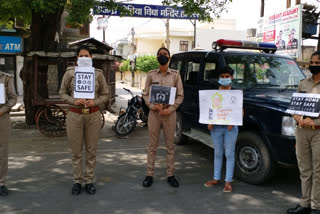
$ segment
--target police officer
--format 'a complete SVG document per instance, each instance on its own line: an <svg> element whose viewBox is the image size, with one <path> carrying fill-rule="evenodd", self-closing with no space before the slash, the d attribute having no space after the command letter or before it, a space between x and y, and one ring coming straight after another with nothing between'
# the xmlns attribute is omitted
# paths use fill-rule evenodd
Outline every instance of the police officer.
<svg viewBox="0 0 320 214"><path fill-rule="evenodd" d="M1 95L0 96L5 98L5 103L0 104L0 160L0 196L8 196L8 190L6 186L6 182L8 171L8 140L11 130L10 117L9 113L11 109L17 102L17 97L14 86L14 82L12 76L4 72L0 72L0 84L3 84L4 88L4 91L0 90Z"/></svg>
<svg viewBox="0 0 320 214"><path fill-rule="evenodd" d="M170 69L168 65L170 57L170 51L162 46L157 53L157 57L159 64L159 69L151 70L148 74L145 85L143 96L150 111L148 117L149 141L147 159L147 175L143 182L143 187L149 187L153 184L154 166L156 157L156 153L159 142L160 129L162 128L164 133L166 150L167 150L167 169L168 183L173 187L177 187L180 185L174 176L174 150L175 152L174 138L176 127L176 110L183 100L184 96L182 83L180 75L178 71ZM176 87L176 95L174 105L166 105L150 103L149 98L151 85Z"/></svg>
<svg viewBox="0 0 320 214"><path fill-rule="evenodd" d="M69 105L69 109L66 120L68 140L72 150L72 159L73 179L74 183L72 189L72 195L79 195L81 192L81 185L83 181L85 184L85 189L88 194L93 195L96 193L96 189L93 183L95 175L97 142L98 142L101 125L102 124L101 115L98 106L107 100L109 92L106 81L101 70L95 69L95 99L74 99L74 78L75 67L68 67L63 77L59 93L62 99L66 101ZM77 61L78 66L92 66L92 54L90 49L86 46L81 46L77 52L78 62ZM82 167L82 155L83 145L84 143L86 154L86 161L84 173Z"/></svg>
<svg viewBox="0 0 320 214"><path fill-rule="evenodd" d="M314 118L304 117L297 115L293 116L296 121L298 126L296 130L296 154L300 173L302 197L299 204L294 208L287 209L287 214L306 214L311 212L313 214L320 214L320 118ZM309 67L312 77L306 79L300 82L298 89L298 93L309 93L320 94L320 50L312 54Z"/></svg>

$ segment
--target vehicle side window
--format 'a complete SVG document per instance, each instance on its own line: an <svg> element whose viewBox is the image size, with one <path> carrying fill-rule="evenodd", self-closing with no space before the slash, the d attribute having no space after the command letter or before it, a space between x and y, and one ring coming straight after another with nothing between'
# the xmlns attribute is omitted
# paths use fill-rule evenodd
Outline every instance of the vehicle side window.
<svg viewBox="0 0 320 214"><path fill-rule="evenodd" d="M203 75L203 79L205 82L209 82L213 80L213 79L217 79L218 77L218 75L216 71L216 62L207 62L206 61Z"/></svg>
<svg viewBox="0 0 320 214"><path fill-rule="evenodd" d="M200 62L194 62L191 61L187 62L185 75L184 80L185 83L187 84L196 85L198 81L199 74L200 68Z"/></svg>
<svg viewBox="0 0 320 214"><path fill-rule="evenodd" d="M177 70L181 72L182 59L181 61L181 59L173 58L171 64L170 63L170 68L173 69Z"/></svg>
<svg viewBox="0 0 320 214"><path fill-rule="evenodd" d="M235 82L239 83L243 83L244 81L244 66L245 68L244 64L240 63L236 63L238 64L228 64L234 71L234 76L233 74L234 80Z"/></svg>

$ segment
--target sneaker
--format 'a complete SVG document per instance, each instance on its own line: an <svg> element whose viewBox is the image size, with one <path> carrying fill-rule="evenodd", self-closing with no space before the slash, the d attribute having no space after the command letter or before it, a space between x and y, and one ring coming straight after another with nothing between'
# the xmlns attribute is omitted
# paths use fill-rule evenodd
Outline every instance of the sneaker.
<svg viewBox="0 0 320 214"><path fill-rule="evenodd" d="M206 187L210 187L218 185L219 181L220 180L213 180L215 179L211 180L205 183L204 186Z"/></svg>
<svg viewBox="0 0 320 214"><path fill-rule="evenodd" d="M232 187L231 182L225 182L225 186L224 187L223 192L232 192Z"/></svg>

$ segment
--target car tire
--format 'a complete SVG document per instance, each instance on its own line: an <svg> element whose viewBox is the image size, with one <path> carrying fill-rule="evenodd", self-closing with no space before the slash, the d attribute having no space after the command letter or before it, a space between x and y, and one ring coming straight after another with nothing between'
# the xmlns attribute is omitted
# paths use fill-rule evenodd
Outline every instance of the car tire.
<svg viewBox="0 0 320 214"><path fill-rule="evenodd" d="M176 119L176 125L175 140L175 144L179 145L183 145L187 143L188 137L184 135L183 134L182 123L183 125L182 118L183 120L182 115L182 113L181 112L177 112Z"/></svg>
<svg viewBox="0 0 320 214"><path fill-rule="evenodd" d="M244 132L239 134L237 141L235 155L235 175L238 179L251 184L260 184L265 182L274 175L274 164L270 152L260 136L254 133L250 132Z"/></svg>

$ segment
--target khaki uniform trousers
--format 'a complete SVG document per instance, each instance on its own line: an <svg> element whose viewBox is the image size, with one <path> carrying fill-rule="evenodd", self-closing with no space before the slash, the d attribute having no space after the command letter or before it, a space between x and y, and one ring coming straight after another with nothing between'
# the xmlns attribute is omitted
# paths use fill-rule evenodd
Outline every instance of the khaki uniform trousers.
<svg viewBox="0 0 320 214"><path fill-rule="evenodd" d="M5 113L1 116L0 117L0 150L0 186L2 186L6 185L6 181L8 173L8 141L10 134L11 130L11 126L10 117L9 113Z"/></svg>
<svg viewBox="0 0 320 214"><path fill-rule="evenodd" d="M157 149L159 144L159 140L160 130L162 127L164 133L166 150L167 152L166 158L167 160L167 173L168 177L173 176L175 160L174 159L175 148L174 139L176 127L176 112L174 111L169 115L165 117L159 115L159 111L150 110L148 117L149 142L148 146L147 165L147 176L154 176L154 167L156 156Z"/></svg>
<svg viewBox="0 0 320 214"><path fill-rule="evenodd" d="M69 111L67 115L67 121L66 119L67 128L68 140L72 150L72 161L73 177L74 183L79 183L81 184L83 180L86 184L93 183L95 175L96 161L96 153L100 130L102 124L101 115L99 111L89 114L82 114L76 113ZM82 162L82 158L83 146L85 146L86 156L86 162L85 172L83 176Z"/></svg>
<svg viewBox="0 0 320 214"><path fill-rule="evenodd" d="M310 205L312 209L320 209L320 130L314 130L310 128L297 128L296 133L296 154L300 173L302 197L301 198L300 205L304 207L310 207Z"/></svg>

